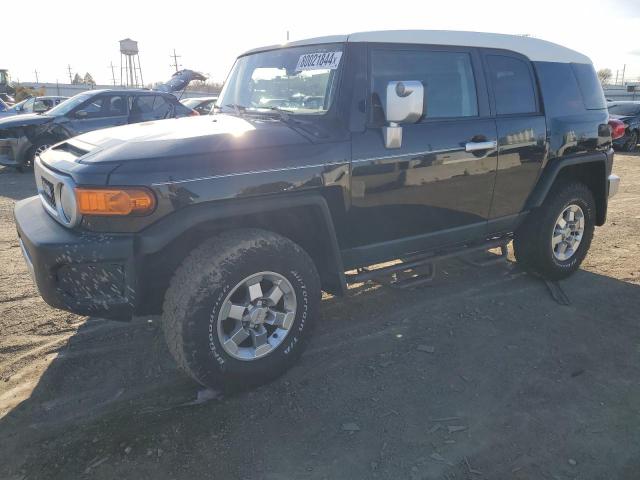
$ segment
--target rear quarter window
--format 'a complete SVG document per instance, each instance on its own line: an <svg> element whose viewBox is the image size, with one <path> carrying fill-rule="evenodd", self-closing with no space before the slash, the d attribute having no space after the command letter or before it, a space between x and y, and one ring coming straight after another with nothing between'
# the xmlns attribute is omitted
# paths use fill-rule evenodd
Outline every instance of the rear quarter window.
<svg viewBox="0 0 640 480"><path fill-rule="evenodd" d="M586 109L606 109L606 102L602 88L593 65L587 64L571 64L572 68L577 80L578 84L583 100Z"/></svg>
<svg viewBox="0 0 640 480"><path fill-rule="evenodd" d="M549 114L553 116L560 116L585 113L585 105L574 73L571 64L566 63L544 62L535 62L534 64L537 72L542 94L545 110Z"/></svg>

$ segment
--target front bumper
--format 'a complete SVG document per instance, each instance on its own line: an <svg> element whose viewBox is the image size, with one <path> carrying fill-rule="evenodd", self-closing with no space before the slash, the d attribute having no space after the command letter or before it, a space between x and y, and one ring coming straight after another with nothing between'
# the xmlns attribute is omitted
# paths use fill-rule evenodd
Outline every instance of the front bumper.
<svg viewBox="0 0 640 480"><path fill-rule="evenodd" d="M136 281L134 255L134 236L130 234L100 234L74 231L61 225L47 214L37 196L17 202L14 213L18 234L25 259L42 298L51 306L82 315L91 315L117 319L130 319L135 310L136 300Z"/></svg>

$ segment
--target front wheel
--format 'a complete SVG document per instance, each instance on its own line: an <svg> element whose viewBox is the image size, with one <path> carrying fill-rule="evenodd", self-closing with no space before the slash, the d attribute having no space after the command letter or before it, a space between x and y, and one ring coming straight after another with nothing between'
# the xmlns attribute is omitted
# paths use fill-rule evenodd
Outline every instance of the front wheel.
<svg viewBox="0 0 640 480"><path fill-rule="evenodd" d="M542 206L531 212L517 232L514 239L514 252L518 263L531 272L551 280L564 279L578 269L589 249L595 228L595 203L591 190L585 185L578 182L561 182L552 188Z"/></svg>
<svg viewBox="0 0 640 480"><path fill-rule="evenodd" d="M268 382L280 375L293 365L302 352L318 312L321 294L319 278L312 260L301 247L286 238L271 232L253 229L244 229L223 233L195 249L178 269L171 282L165 298L163 317L163 326L169 348L180 367L195 380L207 387L229 389L245 388Z"/></svg>

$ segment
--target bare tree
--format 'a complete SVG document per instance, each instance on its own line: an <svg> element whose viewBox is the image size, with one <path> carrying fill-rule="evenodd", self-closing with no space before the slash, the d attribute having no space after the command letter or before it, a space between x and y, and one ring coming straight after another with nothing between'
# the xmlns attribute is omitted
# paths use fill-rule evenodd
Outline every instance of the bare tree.
<svg viewBox="0 0 640 480"><path fill-rule="evenodd" d="M612 73L611 69L607 68L605 68L597 71L597 75L602 85L607 84L612 77Z"/></svg>
<svg viewBox="0 0 640 480"><path fill-rule="evenodd" d="M87 72L84 77L83 82L88 85L93 86L96 84L92 77L90 73Z"/></svg>

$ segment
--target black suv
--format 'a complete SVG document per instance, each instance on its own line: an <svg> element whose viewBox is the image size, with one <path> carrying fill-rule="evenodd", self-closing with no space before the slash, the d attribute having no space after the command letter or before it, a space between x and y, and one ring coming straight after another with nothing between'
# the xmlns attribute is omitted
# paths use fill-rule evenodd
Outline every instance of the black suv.
<svg viewBox="0 0 640 480"><path fill-rule="evenodd" d="M588 250L596 227L605 224L608 200L616 191L620 179L612 174L612 138L604 96L590 59L576 52L535 38L461 32L389 31L320 38L254 50L237 58L218 101L222 113L98 131L63 142L38 156L35 172L39 195L16 204L15 217L24 255L43 298L52 306L79 313L125 320L133 315L161 313L169 348L182 368L202 385L239 387L262 383L285 371L300 354L317 319L322 290L337 295L346 293L346 284L364 282L375 275L438 262L443 258L507 245L513 239L517 261L526 269L548 279L562 279L578 269ZM365 267L400 258L404 263L371 270ZM429 279L409 277L405 286L415 286Z"/></svg>
<svg viewBox="0 0 640 480"><path fill-rule="evenodd" d="M83 133L99 129L138 122L191 115L193 111L179 103L172 94L145 90L112 89L114 90L93 90L81 93L59 104L44 114L26 114L0 119L0 165L15 167L21 169L32 165L35 156L56 143Z"/></svg>

